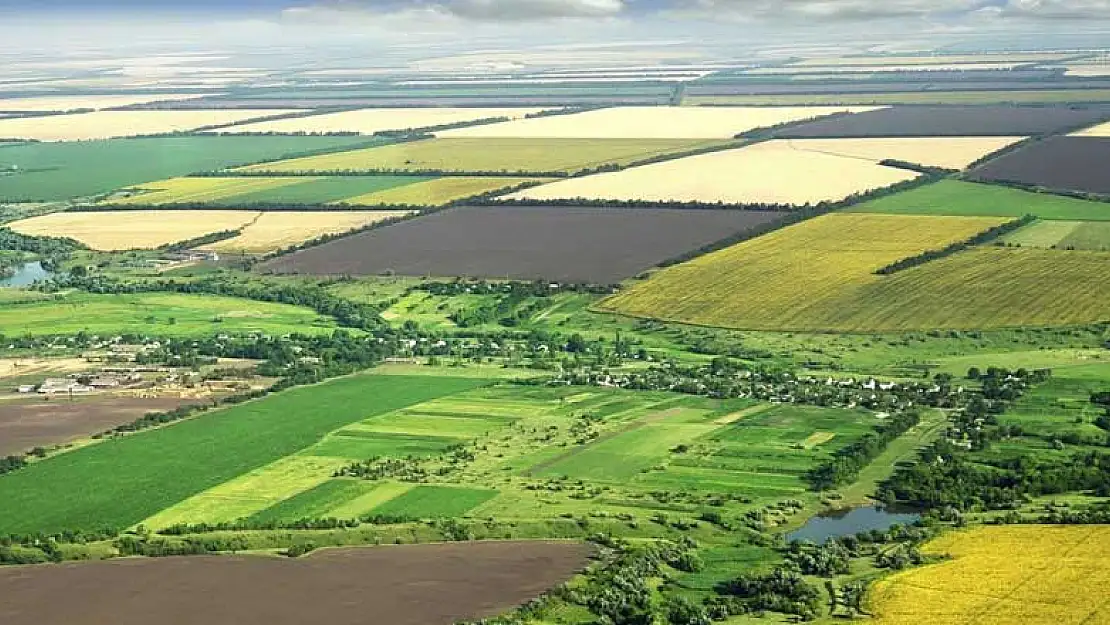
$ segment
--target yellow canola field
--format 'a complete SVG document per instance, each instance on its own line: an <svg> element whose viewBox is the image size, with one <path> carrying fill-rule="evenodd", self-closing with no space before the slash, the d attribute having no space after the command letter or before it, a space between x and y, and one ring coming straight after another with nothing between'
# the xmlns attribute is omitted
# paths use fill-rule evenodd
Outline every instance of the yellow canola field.
<svg viewBox="0 0 1110 625"><path fill-rule="evenodd" d="M934 137L916 138L848 138L826 139L798 139L784 140L794 150L869 160L876 163L889 159L933 167L962 170L981 158L1025 139L1025 137Z"/></svg>
<svg viewBox="0 0 1110 625"><path fill-rule="evenodd" d="M1073 136L1110 138L1110 121L1093 127L1082 130L1073 134Z"/></svg>
<svg viewBox="0 0 1110 625"><path fill-rule="evenodd" d="M201 249L227 253L232 252L252 254L262 254L287 248L325 235L345 233L383 220L409 215L413 211L347 211L325 212L281 212L264 212L254 221L245 227L240 236L201 247Z"/></svg>
<svg viewBox="0 0 1110 625"><path fill-rule="evenodd" d="M383 131L416 129L493 118L518 119L544 109L518 108L396 108L366 109L239 125L219 130L226 133L253 132L293 133L321 133L354 132L368 134Z"/></svg>
<svg viewBox="0 0 1110 625"><path fill-rule="evenodd" d="M573 114L552 116L458 129L436 133L438 137L527 138L649 139L726 139L754 129L827 116L836 113L849 112L856 113L874 110L882 107L813 106L809 107L682 107L640 106L608 108Z"/></svg>
<svg viewBox="0 0 1110 625"><path fill-rule="evenodd" d="M361 196L344 200L342 204L370 206L383 205L441 206L456 201L487 193L513 188L524 183L545 180L539 179L500 177L444 177L437 179L371 193Z"/></svg>
<svg viewBox="0 0 1110 625"><path fill-rule="evenodd" d="M1050 526L1021 525L983 527L944 536L928 544L925 549L928 553L951 556L950 560L896 574L875 584L867 597L875 625L1076 625L1104 625L1110 622L1110 526Z"/></svg>
<svg viewBox="0 0 1110 625"><path fill-rule="evenodd" d="M121 95L110 95L50 96L4 98L0 98L0 111L37 112L67 111L81 109L93 109L97 110L157 102L176 101L201 98L209 94L167 94Z"/></svg>
<svg viewBox="0 0 1110 625"><path fill-rule="evenodd" d="M872 272L894 262L930 250L941 249L1006 221L1002 218L868 215L834 213L797 224L660 271L643 282L637 282L597 305L600 309L629 315L710 326L760 330L792 330L825 329L843 322L863 303L852 303L847 295L886 278ZM849 303L831 310L825 303L843 297Z"/></svg>
<svg viewBox="0 0 1110 625"><path fill-rule="evenodd" d="M201 127L231 123L297 111L293 110L243 110L179 110L137 111L100 111L67 115L57 115L42 117L0 119L0 137L53 141L90 140L194 130Z"/></svg>
<svg viewBox="0 0 1110 625"><path fill-rule="evenodd" d="M740 204L749 203L814 204L824 201L838 201L850 195L889 186L917 178L916 172L877 165L869 160L794 149L787 141L775 140L737 149L699 155L612 172L561 181L517 193L508 197L539 200L566 199L722 202Z"/></svg>
<svg viewBox="0 0 1110 625"><path fill-rule="evenodd" d="M134 189L141 191L125 198L105 200L107 203L125 205L151 205L196 202L213 202L240 195L273 189L295 184L309 182L316 179L307 177L181 177L143 184Z"/></svg>
<svg viewBox="0 0 1110 625"><path fill-rule="evenodd" d="M253 211L225 211L187 210L179 211L62 212L50 214L8 224L11 229L27 235L63 237L73 238L96 250L107 251L154 248L216 232L240 229L260 215Z"/></svg>

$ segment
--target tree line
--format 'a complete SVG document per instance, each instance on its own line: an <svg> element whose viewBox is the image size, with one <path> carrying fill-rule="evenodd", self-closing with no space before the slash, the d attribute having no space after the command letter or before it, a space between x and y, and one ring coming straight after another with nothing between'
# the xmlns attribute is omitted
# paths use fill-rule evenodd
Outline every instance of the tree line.
<svg viewBox="0 0 1110 625"><path fill-rule="evenodd" d="M954 243L940 250L928 250L917 255L896 261L874 271L875 275L890 275L943 258L985 243L992 241L1032 223L1038 219L1033 215L1026 215L1018 219L1013 220L978 233L966 240Z"/></svg>

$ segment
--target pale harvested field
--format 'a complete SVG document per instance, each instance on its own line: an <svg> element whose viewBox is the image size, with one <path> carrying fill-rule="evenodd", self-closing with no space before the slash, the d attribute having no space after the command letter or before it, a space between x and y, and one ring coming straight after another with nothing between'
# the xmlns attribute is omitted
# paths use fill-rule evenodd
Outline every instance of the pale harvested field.
<svg viewBox="0 0 1110 625"><path fill-rule="evenodd" d="M491 192L510 189L524 183L545 180L534 178L488 177L445 177L400 187L384 190L345 200L344 204L368 206L382 205L387 206L407 205L416 206L439 206Z"/></svg>
<svg viewBox="0 0 1110 625"><path fill-rule="evenodd" d="M842 112L859 113L883 107L830 107L617 107L567 115L560 115L445 131L436 135L442 137L519 138L664 139L726 139L754 129L821 117Z"/></svg>
<svg viewBox="0 0 1110 625"><path fill-rule="evenodd" d="M261 214L253 211L224 211L188 210L181 211L74 212L50 214L16 222L8 225L13 230L28 235L66 237L75 239L96 250L110 251L153 248L202 236L211 233L242 228Z"/></svg>
<svg viewBox="0 0 1110 625"><path fill-rule="evenodd" d="M1066 71L1066 75L1077 77L1097 77L1110 76L1110 63L1096 63L1094 64L1073 64L1065 65Z"/></svg>
<svg viewBox="0 0 1110 625"><path fill-rule="evenodd" d="M302 212L283 212L263 212L256 220L245 227L239 237L204 246L200 249L222 252L235 252L251 254L261 254L287 248L325 235L344 233L387 219L409 215L412 211Z"/></svg>
<svg viewBox="0 0 1110 625"><path fill-rule="evenodd" d="M1069 58L1076 55L1065 53L1048 53L1033 52L1029 53L1000 54L938 55L907 55L843 57L820 57L808 59L791 65L792 67L813 66L877 66L886 65L909 66L947 64L992 63L1005 63L1010 64L1054 61Z"/></svg>
<svg viewBox="0 0 1110 625"><path fill-rule="evenodd" d="M135 187L136 193L128 197L106 200L107 203L125 205L151 205L196 202L213 202L240 195L308 182L313 178L297 177L260 177L256 178L242 177L219 178L215 177L180 177L145 184Z"/></svg>
<svg viewBox="0 0 1110 625"><path fill-rule="evenodd" d="M45 141L67 141L101 139L193 130L200 127L231 123L268 116L294 112L296 110L242 110L139 111L101 111L68 115L0 120L0 136Z"/></svg>
<svg viewBox="0 0 1110 625"><path fill-rule="evenodd" d="M35 112L66 111L80 109L102 109L120 107L157 102L185 100L203 98L208 94L147 94L143 95L106 95L84 96L52 96L5 98L0 99L0 111Z"/></svg>
<svg viewBox="0 0 1110 625"><path fill-rule="evenodd" d="M1110 138L1110 121L1075 133L1071 136L1078 136L1097 137Z"/></svg>
<svg viewBox="0 0 1110 625"><path fill-rule="evenodd" d="M561 181L511 194L508 198L544 200L566 199L723 202L736 204L767 203L800 205L840 200L850 195L914 179L918 174L909 171L877 165L869 160L795 150L787 141L770 141L743 148L700 155L608 173Z"/></svg>
<svg viewBox="0 0 1110 625"><path fill-rule="evenodd" d="M244 124L219 130L227 133L256 132L294 133L298 132L313 133L355 132L363 134L371 134L381 131L414 129L493 118L506 117L512 119L519 119L530 113L535 113L544 110L537 108L404 108L384 109L366 109L290 119Z"/></svg>
<svg viewBox="0 0 1110 625"><path fill-rule="evenodd" d="M799 151L810 152L868 160L876 163L888 159L935 167L962 170L983 157L1024 139L1024 137L916 137L910 138L793 139L784 141L792 148Z"/></svg>
<svg viewBox="0 0 1110 625"><path fill-rule="evenodd" d="M960 71L1009 70L1018 67L1021 63L937 63L935 64L869 65L848 66L850 65L771 67L758 68L746 71L745 75L787 75L809 73L896 72Z"/></svg>

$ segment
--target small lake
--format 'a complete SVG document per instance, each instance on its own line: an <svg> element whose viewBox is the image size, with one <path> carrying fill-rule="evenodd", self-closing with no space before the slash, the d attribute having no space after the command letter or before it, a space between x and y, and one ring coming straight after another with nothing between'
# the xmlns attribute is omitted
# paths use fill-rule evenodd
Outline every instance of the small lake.
<svg viewBox="0 0 1110 625"><path fill-rule="evenodd" d="M47 279L54 275L52 272L46 270L39 261L34 261L17 267L15 273L11 277L0 279L0 287L19 287L28 286L37 281Z"/></svg>
<svg viewBox="0 0 1110 625"><path fill-rule="evenodd" d="M804 540L819 544L823 543L830 538L842 537L872 530L885 530L896 524L909 525L920 519L920 515L912 512L887 509L879 507L861 507L842 510L838 510L813 517L801 528L787 535L787 541Z"/></svg>

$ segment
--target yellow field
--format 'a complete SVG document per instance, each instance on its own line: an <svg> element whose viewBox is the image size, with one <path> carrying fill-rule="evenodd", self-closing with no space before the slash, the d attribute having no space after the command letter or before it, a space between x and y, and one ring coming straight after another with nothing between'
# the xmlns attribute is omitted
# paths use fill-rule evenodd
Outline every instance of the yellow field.
<svg viewBox="0 0 1110 625"><path fill-rule="evenodd" d="M906 55L839 57L818 57L791 64L791 67L816 66L852 66L865 65L869 66L886 65L912 66L946 64L989 63L1028 63L1061 60L1075 56L1074 54L1049 52L1033 52L1031 53L1014 53L951 55Z"/></svg>
<svg viewBox="0 0 1110 625"><path fill-rule="evenodd" d="M58 115L45 117L0 119L0 137L55 141L89 140L193 130L200 127L236 122L297 111L289 110L186 110L178 111L163 110L159 111L101 111L69 115Z"/></svg>
<svg viewBox="0 0 1110 625"><path fill-rule="evenodd" d="M368 206L382 205L441 206L451 202L499 190L512 188L527 182L545 180L532 178L490 177L445 177L368 194L346 200L344 204Z"/></svg>
<svg viewBox="0 0 1110 625"><path fill-rule="evenodd" d="M866 72L900 72L923 71L961 71L1008 70L1018 67L1021 63L1010 62L990 63L977 62L973 63L946 63L942 58L933 63L916 63L897 65L891 64L849 65L807 65L803 66L799 65L784 67L765 67L744 71L745 75L788 75L818 72L831 73Z"/></svg>
<svg viewBox="0 0 1110 625"><path fill-rule="evenodd" d="M951 555L951 560L897 574L876 583L867 599L877 625L1106 625L1110 619L1110 526L1046 526L1024 525L987 527L947 535L927 545L925 550L929 553Z"/></svg>
<svg viewBox="0 0 1110 625"><path fill-rule="evenodd" d="M642 160L661 154L686 151L721 144L721 141L678 139L622 139L600 140L566 139L499 139L453 138L408 142L371 148L306 157L243 167L242 171L285 172L321 172L386 170L409 171L504 172L508 174L523 172L574 172L610 163L625 164Z"/></svg>
<svg viewBox="0 0 1110 625"><path fill-rule="evenodd" d="M278 188L290 185L309 182L315 178L297 177L234 177L226 178L204 177L182 177L148 183L135 188L141 191L126 198L105 200L109 203L124 205L150 205L195 202L212 202L239 195Z"/></svg>
<svg viewBox="0 0 1110 625"><path fill-rule="evenodd" d="M1103 137L1110 137L1110 121L1075 133L1072 136Z"/></svg>
<svg viewBox="0 0 1110 625"><path fill-rule="evenodd" d="M603 109L568 115L560 115L458 129L437 133L439 137L528 138L631 139L726 139L756 128L771 126L787 122L821 117L840 112L865 112L879 107L695 107L620 107Z"/></svg>
<svg viewBox="0 0 1110 625"><path fill-rule="evenodd" d="M73 212L69 213L55 213L16 222L7 226L22 234L73 238L96 250L110 251L153 248L202 236L209 233L239 229L254 220L260 213L252 211L223 211L190 210L184 211Z"/></svg>
<svg viewBox="0 0 1110 625"><path fill-rule="evenodd" d="M402 108L384 109L367 109L240 125L220 130L229 133L244 132L311 133L358 132L364 135L382 131L416 129L490 118L506 117L515 120L544 109L535 108Z"/></svg>
<svg viewBox="0 0 1110 625"><path fill-rule="evenodd" d="M412 211L290 212L263 212L257 219L245 227L240 236L201 247L205 250L253 254L267 253L290 247L329 234L344 233L386 219L408 215Z"/></svg>
<svg viewBox="0 0 1110 625"><path fill-rule="evenodd" d="M636 283L598 304L601 309L625 314L711 326L767 330L813 330L837 327L837 314L849 319L855 310L868 308L868 303L851 301L850 295L887 277L873 275L873 271L901 259L963 240L1006 220L997 218L831 214L804 222L661 271L645 281ZM826 301L846 301L842 308L827 306Z"/></svg>
<svg viewBox="0 0 1110 625"><path fill-rule="evenodd" d="M863 159L796 150L786 141L768 141L739 149L715 152L613 172L566 180L523 191L510 197L542 200L583 198L587 199L745 203L777 203L798 205L839 200L853 194L884 187L916 178L918 174L905 170L880 166Z"/></svg>
<svg viewBox="0 0 1110 625"><path fill-rule="evenodd" d="M927 138L856 138L785 140L791 148L801 151L864 159L877 163L883 160L890 159L934 167L962 170L983 157L1024 139L1024 137L931 137Z"/></svg>
<svg viewBox="0 0 1110 625"><path fill-rule="evenodd" d="M121 107L154 102L175 101L201 98L206 94L149 94L143 95L46 96L34 97L0 98L0 111L37 112L66 111L81 109L101 109Z"/></svg>

